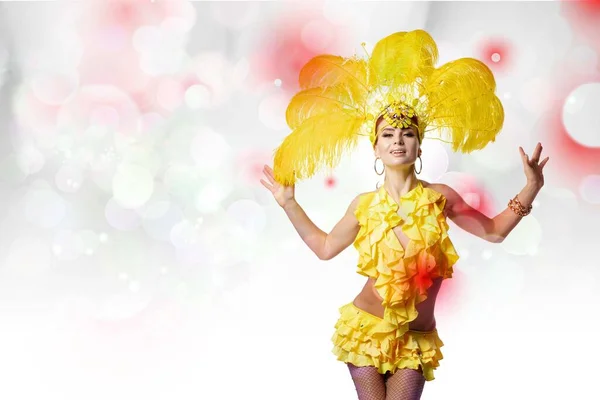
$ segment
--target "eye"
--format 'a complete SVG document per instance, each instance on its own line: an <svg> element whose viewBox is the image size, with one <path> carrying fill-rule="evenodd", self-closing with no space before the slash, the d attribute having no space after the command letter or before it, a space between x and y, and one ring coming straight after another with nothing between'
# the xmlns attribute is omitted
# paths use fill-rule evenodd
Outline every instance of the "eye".
<svg viewBox="0 0 600 400"><path fill-rule="evenodd" d="M383 132L382 137L389 137L393 136L392 134L388 133L384 133Z"/></svg>
<svg viewBox="0 0 600 400"><path fill-rule="evenodd" d="M407 132L405 135L409 137L411 137L415 136L414 133L410 132Z"/></svg>

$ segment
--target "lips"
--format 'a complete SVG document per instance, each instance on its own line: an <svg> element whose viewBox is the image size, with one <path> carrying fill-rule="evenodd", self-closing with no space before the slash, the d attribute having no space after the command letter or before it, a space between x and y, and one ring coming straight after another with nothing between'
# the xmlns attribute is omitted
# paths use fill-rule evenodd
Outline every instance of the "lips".
<svg viewBox="0 0 600 400"><path fill-rule="evenodd" d="M407 152L404 150L395 150L390 153L397 156L399 155L403 155Z"/></svg>

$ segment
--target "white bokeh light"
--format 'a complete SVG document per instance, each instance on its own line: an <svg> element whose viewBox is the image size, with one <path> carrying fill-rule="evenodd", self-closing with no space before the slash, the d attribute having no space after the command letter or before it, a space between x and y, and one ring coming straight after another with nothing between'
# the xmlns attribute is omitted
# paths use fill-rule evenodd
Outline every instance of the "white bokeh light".
<svg viewBox="0 0 600 400"><path fill-rule="evenodd" d="M79 236L83 244L83 250L84 254L90 256L96 253L100 245L100 240L99 236L94 232L90 230L84 230L79 232Z"/></svg>
<svg viewBox="0 0 600 400"><path fill-rule="evenodd" d="M25 174L30 175L34 174L42 170L45 165L46 158L43 153L36 148L32 146L25 146L17 151L17 162L20 168Z"/></svg>
<svg viewBox="0 0 600 400"><path fill-rule="evenodd" d="M65 139L71 140L70 144L80 140L81 133L86 131L91 125L102 126L117 131L122 135L134 137L138 132L139 110L137 105L128 94L121 88L108 85L86 85L79 89L69 102L62 105L58 112L56 119L56 126L58 130L69 134Z"/></svg>
<svg viewBox="0 0 600 400"><path fill-rule="evenodd" d="M185 92L180 82L179 82L174 79L167 79L165 78L159 83L157 91L157 102L165 109L169 111L173 111L180 106L183 102Z"/></svg>
<svg viewBox="0 0 600 400"><path fill-rule="evenodd" d="M204 227L201 220L192 221L188 220L182 220L173 227L170 235L171 243L176 247L176 256L179 262L186 264L200 264L205 265L212 261L212 253L208 252L209 244L205 239L213 234L211 231Z"/></svg>
<svg viewBox="0 0 600 400"><path fill-rule="evenodd" d="M194 194L198 183L198 175L195 168L185 165L174 164L167 168L163 176L163 183L168 192L174 196L181 199L186 199L195 195Z"/></svg>
<svg viewBox="0 0 600 400"><path fill-rule="evenodd" d="M185 247L189 246L194 245L200 242L201 238L200 233L201 225L199 222L193 223L187 220L182 220L173 226L170 233L170 237L172 244L176 247Z"/></svg>
<svg viewBox="0 0 600 400"><path fill-rule="evenodd" d="M511 254L518 255L536 255L542 240L542 230L541 226L534 215L530 215L526 218L522 219L519 223L504 240L501 244L504 250Z"/></svg>
<svg viewBox="0 0 600 400"><path fill-rule="evenodd" d="M588 46L581 44L580 45L573 47L567 59L567 61L571 69L577 72L582 73L593 73L596 69L598 65L598 55L596 51Z"/></svg>
<svg viewBox="0 0 600 400"><path fill-rule="evenodd" d="M420 175L419 173L419 178L429 181L435 181L442 175L447 172L449 164L449 159L447 151L439 141L431 140L424 140L421 146L422 151L421 162L417 159L415 162L415 168L419 169L422 161L422 167Z"/></svg>
<svg viewBox="0 0 600 400"><path fill-rule="evenodd" d="M285 117L287 107L289 100L283 93L278 93L269 96L260 102L258 110L258 116L261 123L270 128L276 130L286 129L287 125Z"/></svg>
<svg viewBox="0 0 600 400"><path fill-rule="evenodd" d="M136 165L129 164L123 164L118 167L113 180L113 193L114 197L122 207L132 209L142 206L150 197L154 189L154 179L151 173L146 169Z"/></svg>
<svg viewBox="0 0 600 400"><path fill-rule="evenodd" d="M64 200L54 191L45 184L32 184L32 186L25 196L24 203L25 218L29 222L44 228L54 228L62 221L66 214L66 210L67 206Z"/></svg>
<svg viewBox="0 0 600 400"><path fill-rule="evenodd" d="M228 163L232 154L231 148L223 136L215 132L209 128L201 128L198 134L193 138L190 149L191 155L195 162L198 173L202 176L210 176L211 173L221 170L224 164Z"/></svg>
<svg viewBox="0 0 600 400"><path fill-rule="evenodd" d="M116 229L124 231L128 231L136 229L141 224L141 218L135 210L124 208L112 197L107 203L105 207L105 218L109 225Z"/></svg>
<svg viewBox="0 0 600 400"><path fill-rule="evenodd" d="M211 94L209 90L206 86L199 84L189 86L185 92L185 102L188 107L192 109L197 109L206 108L210 106L211 100Z"/></svg>
<svg viewBox="0 0 600 400"><path fill-rule="evenodd" d="M581 195L584 200L591 204L600 204L600 175L589 175L584 177L580 185L579 190Z"/></svg>
<svg viewBox="0 0 600 400"><path fill-rule="evenodd" d="M52 246L52 250L56 258L68 261L76 259L84 253L84 243L81 237L77 233L70 230L60 230L55 234Z"/></svg>
<svg viewBox="0 0 600 400"><path fill-rule="evenodd" d="M83 182L83 172L80 166L74 165L63 165L57 172L55 178L55 183L58 189L66 193L75 193L80 189Z"/></svg>
<svg viewBox="0 0 600 400"><path fill-rule="evenodd" d="M521 86L520 95L520 100L525 109L534 114L540 114L549 109L552 103L553 95L551 87L549 83L550 80L544 77L536 77L526 82Z"/></svg>
<svg viewBox="0 0 600 400"><path fill-rule="evenodd" d="M195 75L198 81L210 89L210 106L213 107L222 104L229 99L232 92L245 78L249 69L248 62L244 59L240 59L234 67L223 54L218 52L207 52L196 55L189 67L191 73Z"/></svg>
<svg viewBox="0 0 600 400"><path fill-rule="evenodd" d="M122 147L118 146L122 162L135 165L144 169L149 172L152 176L156 175L162 167L161 157L157 151L146 147L136 146L131 146L123 145Z"/></svg>
<svg viewBox="0 0 600 400"><path fill-rule="evenodd" d="M108 193L112 193L113 185L113 179L117 170L117 161L116 157L112 151L107 151L96 155L90 162L90 171L91 179L97 187Z"/></svg>
<svg viewBox="0 0 600 400"><path fill-rule="evenodd" d="M212 213L216 211L221 207L221 203L228 197L233 190L232 183L225 181L210 181L202 185L198 191L195 200L195 208L202 213Z"/></svg>
<svg viewBox="0 0 600 400"><path fill-rule="evenodd" d="M264 210L260 205L253 201L248 199L241 199L231 203L227 209L227 214L230 219L236 223L250 235L256 235L260 233L264 230L266 223L266 216Z"/></svg>
<svg viewBox="0 0 600 400"><path fill-rule="evenodd" d="M594 82L581 85L574 90L568 95L564 104L562 116L564 125L568 133L572 139L584 146L593 147L600 147L600 82Z"/></svg>
<svg viewBox="0 0 600 400"><path fill-rule="evenodd" d="M142 225L147 234L155 240L166 241L170 241L171 232L172 228L182 219L183 213L178 205L164 200L163 202L157 202L147 209L143 220Z"/></svg>
<svg viewBox="0 0 600 400"><path fill-rule="evenodd" d="M49 71L39 71L36 75L31 78L30 83L33 92L38 99L43 102L50 105L60 105L69 99L77 89L79 82L79 77L77 71L70 71L69 73L65 73Z"/></svg>

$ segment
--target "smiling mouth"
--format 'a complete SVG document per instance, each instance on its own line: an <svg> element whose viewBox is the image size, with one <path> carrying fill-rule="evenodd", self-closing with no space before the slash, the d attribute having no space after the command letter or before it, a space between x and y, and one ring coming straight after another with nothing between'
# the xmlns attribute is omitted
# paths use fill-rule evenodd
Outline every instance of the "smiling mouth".
<svg viewBox="0 0 600 400"><path fill-rule="evenodd" d="M391 154L396 155L402 155L406 154L406 151L392 151Z"/></svg>

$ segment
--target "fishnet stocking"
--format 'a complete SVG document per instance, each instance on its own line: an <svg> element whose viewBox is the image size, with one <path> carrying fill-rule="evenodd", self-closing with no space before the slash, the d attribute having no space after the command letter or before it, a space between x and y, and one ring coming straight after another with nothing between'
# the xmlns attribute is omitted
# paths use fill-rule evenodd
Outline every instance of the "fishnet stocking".
<svg viewBox="0 0 600 400"><path fill-rule="evenodd" d="M387 391L386 400L419 400L423 391L425 382L425 378L419 370L407 369L399 369L387 379L386 389Z"/></svg>
<svg viewBox="0 0 600 400"><path fill-rule="evenodd" d="M375 367L370 366L360 367L354 366L353 364L347 363L348 367L356 388L358 400L386 400L386 388L384 380L384 375L380 374Z"/></svg>

